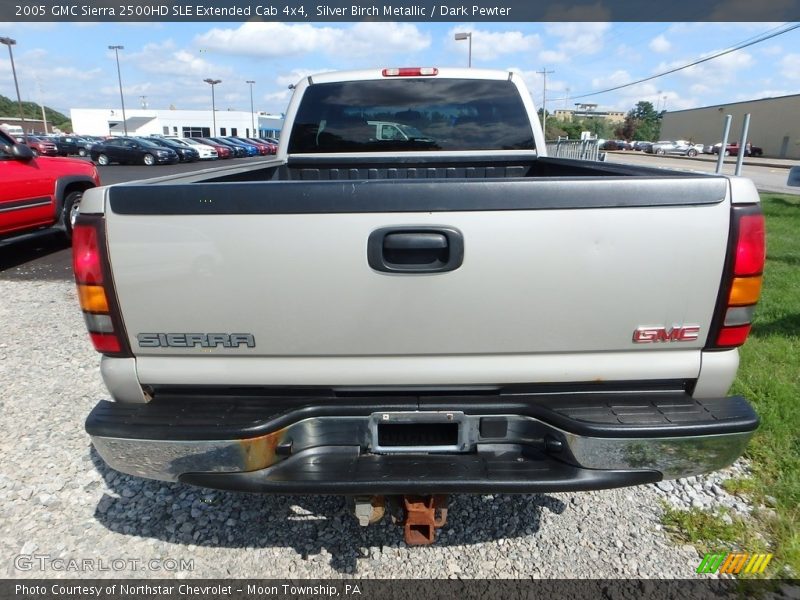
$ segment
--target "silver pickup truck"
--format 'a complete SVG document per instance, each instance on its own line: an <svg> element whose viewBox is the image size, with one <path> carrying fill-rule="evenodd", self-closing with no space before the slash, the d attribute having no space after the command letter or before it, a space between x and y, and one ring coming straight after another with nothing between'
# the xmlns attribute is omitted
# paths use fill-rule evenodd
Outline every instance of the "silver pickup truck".
<svg viewBox="0 0 800 600"><path fill-rule="evenodd" d="M115 469L133 475L228 490L356 496L356 511L364 524L383 511L383 497L402 497L410 543L431 542L445 494L573 491L627 486L708 472L728 465L742 453L759 420L745 398L727 396L760 292L764 255L764 224L755 187L746 179L548 157L531 97L515 72L422 68L326 73L305 78L295 87L276 159L88 190L74 234L74 267L82 310L112 399L99 401L85 425L99 454ZM397 123L421 134L383 140L373 122Z"/></svg>

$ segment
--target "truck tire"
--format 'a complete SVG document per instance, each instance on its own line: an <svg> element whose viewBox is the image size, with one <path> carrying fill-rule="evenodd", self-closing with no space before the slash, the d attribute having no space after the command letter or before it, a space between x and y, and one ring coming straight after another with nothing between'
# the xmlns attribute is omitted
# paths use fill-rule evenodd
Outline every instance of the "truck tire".
<svg viewBox="0 0 800 600"><path fill-rule="evenodd" d="M153 166L155 163L155 159L153 155L149 153L146 153L143 157L143 161L144 165L149 166Z"/></svg>
<svg viewBox="0 0 800 600"><path fill-rule="evenodd" d="M62 209L61 224L67 240L71 240L73 228L78 215L81 198L82 200L83 191L75 191L68 193L64 200Z"/></svg>

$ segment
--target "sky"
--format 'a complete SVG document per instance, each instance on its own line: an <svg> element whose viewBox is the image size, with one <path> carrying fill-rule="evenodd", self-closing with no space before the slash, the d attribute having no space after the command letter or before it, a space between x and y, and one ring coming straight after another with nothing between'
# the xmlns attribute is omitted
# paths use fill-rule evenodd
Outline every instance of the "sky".
<svg viewBox="0 0 800 600"><path fill-rule="evenodd" d="M210 109L210 90L203 78L221 79L215 90L217 109L250 110L250 89L246 81L254 79L253 96L256 111L283 113L291 92L287 87L306 75L331 70L394 66L468 66L468 42L453 40L455 32L472 32L472 67L512 70L522 72L537 106L541 107L543 82L537 71L547 70L547 109L574 108L575 102L598 103L598 110L629 110L640 100L650 101L656 109L677 110L766 97L800 93L800 29L664 77L611 92L577 98L697 60L782 25L778 23L369 23L293 23L265 22L187 23L0 23L0 36L16 39L13 51L22 99L44 104L69 115L69 108L119 108L119 91L115 58L108 45L122 45L120 64L126 108L177 109ZM16 99L7 47L0 47L0 94Z"/></svg>

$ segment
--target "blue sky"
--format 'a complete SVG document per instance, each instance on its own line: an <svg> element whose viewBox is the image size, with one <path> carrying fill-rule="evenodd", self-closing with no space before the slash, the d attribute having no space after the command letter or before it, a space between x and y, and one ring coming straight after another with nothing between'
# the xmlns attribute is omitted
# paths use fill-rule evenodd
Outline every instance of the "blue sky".
<svg viewBox="0 0 800 600"><path fill-rule="evenodd" d="M773 23L248 23L156 23L152 24L0 23L0 35L15 38L14 56L23 100L42 102L67 114L70 108L119 107L119 95L114 55L107 45L125 45L120 54L126 108L140 107L144 95L149 108L208 109L211 93L203 78L222 79L217 88L217 108L249 110L250 95L246 80L254 80L255 109L276 113L282 112L289 97L288 85L308 74L329 70L391 66L467 66L467 42L452 39L455 31L473 32L473 67L513 69L523 73L538 106L542 100L542 78L535 71L552 70L547 79L548 110L573 107L576 101L597 103L600 109L629 110L638 100L649 100L657 107L675 110L800 92L800 29L677 73L623 89L578 100L574 98L684 64L733 45L780 25ZM0 47L0 95L16 97L6 47Z"/></svg>

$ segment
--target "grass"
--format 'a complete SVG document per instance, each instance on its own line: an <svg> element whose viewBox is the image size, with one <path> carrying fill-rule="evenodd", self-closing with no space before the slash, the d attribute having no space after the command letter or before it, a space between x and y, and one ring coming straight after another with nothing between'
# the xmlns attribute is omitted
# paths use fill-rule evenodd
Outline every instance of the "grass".
<svg viewBox="0 0 800 600"><path fill-rule="evenodd" d="M745 396L752 402L761 418L761 425L750 444L745 455L750 461L752 472L749 478L730 480L725 484L726 490L772 509L758 511L748 520L734 519L732 526L719 516L695 510L684 512L667 509L664 516L667 527L705 551L735 548L751 552L767 549L774 554L773 567L768 570L774 574L787 574L786 566L793 577L800 577L800 196L762 194L763 209L766 216L767 252L763 292L748 341L740 350L740 368L731 392Z"/></svg>

